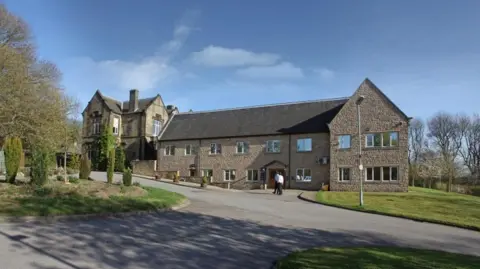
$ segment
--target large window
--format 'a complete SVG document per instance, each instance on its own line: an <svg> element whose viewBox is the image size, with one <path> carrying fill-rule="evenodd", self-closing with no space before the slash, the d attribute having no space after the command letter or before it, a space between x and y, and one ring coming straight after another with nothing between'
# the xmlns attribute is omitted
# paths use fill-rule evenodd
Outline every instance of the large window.
<svg viewBox="0 0 480 269"><path fill-rule="evenodd" d="M208 178L213 176L213 170L211 169L203 169L202 172L202 177L205 176Z"/></svg>
<svg viewBox="0 0 480 269"><path fill-rule="evenodd" d="M311 170L307 168L298 168L296 171L296 179L297 181L301 181L310 182L312 179L311 174Z"/></svg>
<svg viewBox="0 0 480 269"><path fill-rule="evenodd" d="M161 122L158 120L154 120L153 123L153 128L152 132L153 136L158 136L160 134L161 130Z"/></svg>
<svg viewBox="0 0 480 269"><path fill-rule="evenodd" d="M349 149L351 146L351 135L340 135L338 139L339 144L339 148L342 149Z"/></svg>
<svg viewBox="0 0 480 269"><path fill-rule="evenodd" d="M94 118L92 124L92 133L95 134L99 134L100 132L100 118Z"/></svg>
<svg viewBox="0 0 480 269"><path fill-rule="evenodd" d="M258 170L247 170L247 180L250 181L258 181Z"/></svg>
<svg viewBox="0 0 480 269"><path fill-rule="evenodd" d="M398 167L366 167L365 170L365 181L373 181L377 182L384 181L397 181L398 179Z"/></svg>
<svg viewBox="0 0 480 269"><path fill-rule="evenodd" d="M187 144L186 146L185 144L185 155L192 155L193 153L193 149L192 145Z"/></svg>
<svg viewBox="0 0 480 269"><path fill-rule="evenodd" d="M239 154L243 154L248 153L248 143L246 142L237 142L236 147L236 153Z"/></svg>
<svg viewBox="0 0 480 269"><path fill-rule="evenodd" d="M349 182L350 180L350 168L349 168L341 167L343 168L339 168L339 181L344 182Z"/></svg>
<svg viewBox="0 0 480 269"><path fill-rule="evenodd" d="M221 154L221 144L215 143L211 143L210 148L210 154L213 155L217 154Z"/></svg>
<svg viewBox="0 0 480 269"><path fill-rule="evenodd" d="M297 151L300 152L308 152L312 151L312 139L310 138L304 138L302 139L298 139L297 142Z"/></svg>
<svg viewBox="0 0 480 269"><path fill-rule="evenodd" d="M387 132L383 133L377 133L367 134L366 137L366 147L393 147L398 146L398 132Z"/></svg>
<svg viewBox="0 0 480 269"><path fill-rule="evenodd" d="M270 140L266 142L266 152L271 153L276 153L280 152L280 141L278 140Z"/></svg>
<svg viewBox="0 0 480 269"><path fill-rule="evenodd" d="M165 156L171 156L175 155L175 146L171 145L169 145L165 147Z"/></svg>
<svg viewBox="0 0 480 269"><path fill-rule="evenodd" d="M231 181L235 180L235 177L236 171L232 169L226 169L228 170L224 170L224 180L227 181Z"/></svg>
<svg viewBox="0 0 480 269"><path fill-rule="evenodd" d="M119 118L115 118L117 117L113 118L113 133L114 135L118 135L119 131Z"/></svg>

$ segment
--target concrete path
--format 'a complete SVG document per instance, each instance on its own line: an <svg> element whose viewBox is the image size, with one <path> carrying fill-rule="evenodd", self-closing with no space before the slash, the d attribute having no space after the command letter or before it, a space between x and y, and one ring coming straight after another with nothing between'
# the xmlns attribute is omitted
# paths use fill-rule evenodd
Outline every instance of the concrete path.
<svg viewBox="0 0 480 269"><path fill-rule="evenodd" d="M0 224L0 268L10 269L109 268L187 268L191 269L208 268L268 268L274 260L295 249L317 246L392 245L417 247L480 255L480 233L461 229L345 210L312 204L298 200L294 191L282 196L274 195L267 191L233 192L197 189L136 178L141 184L159 187L185 194L193 202L190 206L179 211L117 219L96 219L79 222L60 222L49 224ZM92 173L92 178L105 179L104 173Z"/></svg>

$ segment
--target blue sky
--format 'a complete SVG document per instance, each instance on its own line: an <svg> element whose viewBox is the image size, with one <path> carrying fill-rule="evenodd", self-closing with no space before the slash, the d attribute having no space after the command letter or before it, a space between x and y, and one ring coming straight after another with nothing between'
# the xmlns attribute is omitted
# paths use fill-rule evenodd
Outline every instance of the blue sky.
<svg viewBox="0 0 480 269"><path fill-rule="evenodd" d="M370 1L341 0L337 1L304 0L300 1L209 0L202 1L94 0L3 0L11 11L25 19L32 27L39 49L40 56L56 63L63 73L63 86L85 105L97 89L114 98L128 100L128 89L139 88L141 97L148 97L160 93L167 104L175 104L183 111L223 108L348 96L352 94L364 78L368 77L398 105L409 116L425 118L440 110L469 113L480 112L477 105L480 99L480 2L474 0Z"/></svg>

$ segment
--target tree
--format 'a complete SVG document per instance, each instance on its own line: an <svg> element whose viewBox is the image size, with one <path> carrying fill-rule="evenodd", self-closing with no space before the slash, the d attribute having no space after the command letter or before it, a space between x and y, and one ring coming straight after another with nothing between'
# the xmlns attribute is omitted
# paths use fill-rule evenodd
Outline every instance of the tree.
<svg viewBox="0 0 480 269"><path fill-rule="evenodd" d="M123 172L125 169L125 156L124 149L121 147L116 147L115 152L115 171L118 172Z"/></svg>
<svg viewBox="0 0 480 269"><path fill-rule="evenodd" d="M49 163L51 159L51 153L46 147L37 145L32 149L32 155L31 178L31 183L37 185L44 185L48 180L48 169Z"/></svg>
<svg viewBox="0 0 480 269"><path fill-rule="evenodd" d="M107 172L107 182L109 183L113 183L113 179L115 163L115 150L116 149L112 148L109 153L107 159L108 157Z"/></svg>
<svg viewBox="0 0 480 269"><path fill-rule="evenodd" d="M435 178L440 178L442 173L442 165L443 161L441 157L432 150L425 150L419 157L418 171L418 175L423 178L423 187L426 188L428 183L428 187L432 189L432 180Z"/></svg>
<svg viewBox="0 0 480 269"><path fill-rule="evenodd" d="M414 186L414 182L416 178L418 170L418 165L420 158L420 156L424 149L425 139L425 125L423 121L419 119L413 119L410 123L408 132L409 134L409 148L408 153L410 168L412 179L411 185Z"/></svg>
<svg viewBox="0 0 480 269"><path fill-rule="evenodd" d="M453 178L455 174L455 160L458 156L461 148L464 129L462 126L464 123L461 116L453 116L444 112L439 112L428 121L429 133L428 135L433 141L438 148L443 160L443 164L448 177L447 192L451 192Z"/></svg>
<svg viewBox="0 0 480 269"><path fill-rule="evenodd" d="M480 180L480 117L477 113L470 118L463 118L462 124L459 127L464 128L463 133L463 140L464 146L460 149L460 154L464 162L465 166L467 166L472 176L475 177L475 184Z"/></svg>
<svg viewBox="0 0 480 269"><path fill-rule="evenodd" d="M6 174L6 178L7 182L12 184L15 183L16 176L18 172L23 152L22 143L19 137L8 137L5 142L4 151L5 156Z"/></svg>
<svg viewBox="0 0 480 269"><path fill-rule="evenodd" d="M91 163L89 159L88 158L87 154L83 153L82 156L80 164L79 178L82 179L88 179L90 175L91 171Z"/></svg>
<svg viewBox="0 0 480 269"><path fill-rule="evenodd" d="M112 129L107 127L106 126L103 130L102 134L99 138L98 144L100 149L98 163L98 169L101 171L106 171L107 168L109 155L112 149L115 145L115 137L113 136Z"/></svg>

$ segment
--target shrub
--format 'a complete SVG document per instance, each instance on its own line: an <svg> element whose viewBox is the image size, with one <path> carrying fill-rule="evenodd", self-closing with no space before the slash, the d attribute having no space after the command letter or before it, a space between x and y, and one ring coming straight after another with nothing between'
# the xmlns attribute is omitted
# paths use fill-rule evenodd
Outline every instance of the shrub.
<svg viewBox="0 0 480 269"><path fill-rule="evenodd" d="M6 176L6 180L10 183L14 183L20 165L21 157L23 153L22 144L20 138L16 137L8 137L5 142L4 151L5 156Z"/></svg>
<svg viewBox="0 0 480 269"><path fill-rule="evenodd" d="M208 181L207 176L203 176L201 183L201 187L206 187L208 183Z"/></svg>
<svg viewBox="0 0 480 269"><path fill-rule="evenodd" d="M57 181L64 181L64 176L62 175L57 175L56 178Z"/></svg>
<svg viewBox="0 0 480 269"><path fill-rule="evenodd" d="M33 148L32 155L31 179L31 183L37 185L44 185L48 180L48 166L50 161L49 158L50 158L48 150L45 149L40 147Z"/></svg>
<svg viewBox="0 0 480 269"><path fill-rule="evenodd" d="M118 172L123 172L125 169L125 156L124 149L121 147L117 147L115 150L115 171Z"/></svg>
<svg viewBox="0 0 480 269"><path fill-rule="evenodd" d="M110 151L110 152L108 155L107 172L107 182L109 183L113 183L113 179L115 162L115 150L113 147Z"/></svg>
<svg viewBox="0 0 480 269"><path fill-rule="evenodd" d="M78 169L75 169L67 167L67 174L71 174L69 175L73 174L77 174L79 172Z"/></svg>
<svg viewBox="0 0 480 269"><path fill-rule="evenodd" d="M135 182L131 185L139 187L141 186L139 182Z"/></svg>
<svg viewBox="0 0 480 269"><path fill-rule="evenodd" d="M127 186L131 186L132 184L132 173L131 169L128 168L124 170L122 180L123 181L123 185Z"/></svg>
<svg viewBox="0 0 480 269"><path fill-rule="evenodd" d="M115 137L114 137L112 132L112 128L104 128L102 134L99 138L98 144L99 148L98 168L100 171L104 171L108 170L110 153L112 148L115 146Z"/></svg>
<svg viewBox="0 0 480 269"><path fill-rule="evenodd" d="M476 187L472 187L470 190L472 195L475 196L479 196L480 198L480 186L474 186Z"/></svg>
<svg viewBox="0 0 480 269"><path fill-rule="evenodd" d="M67 162L67 171L68 173L68 169L74 170L78 170L80 165L80 159L78 155L77 154L73 154L70 160L70 161Z"/></svg>
<svg viewBox="0 0 480 269"><path fill-rule="evenodd" d="M82 179L88 179L90 175L91 171L91 163L89 159L88 158L87 154L83 154L81 159L80 166L79 178Z"/></svg>
<svg viewBox="0 0 480 269"><path fill-rule="evenodd" d="M173 182L178 183L179 182L179 178L177 174L174 174L173 177Z"/></svg>
<svg viewBox="0 0 480 269"><path fill-rule="evenodd" d="M74 176L69 176L68 179L69 182L72 183L76 184L79 183L79 178Z"/></svg>

